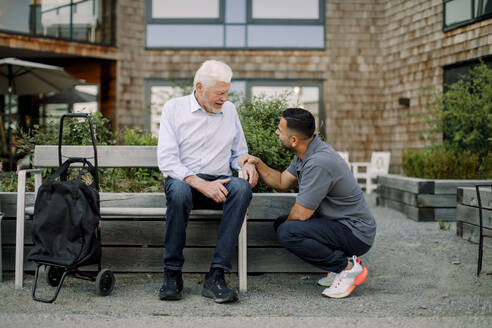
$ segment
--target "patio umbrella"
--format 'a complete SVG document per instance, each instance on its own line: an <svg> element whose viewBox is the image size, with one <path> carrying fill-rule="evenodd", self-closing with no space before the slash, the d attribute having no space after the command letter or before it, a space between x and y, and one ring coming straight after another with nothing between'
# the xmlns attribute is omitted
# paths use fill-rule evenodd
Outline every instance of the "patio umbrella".
<svg viewBox="0 0 492 328"><path fill-rule="evenodd" d="M22 95L35 94L50 92L60 92L77 84L81 84L81 81L68 74L60 67L20 60L13 58L0 59L0 94L9 94L8 107L8 139L9 169L12 170L13 162L13 155L11 150L12 146L11 115L11 100L12 94Z"/></svg>
<svg viewBox="0 0 492 328"><path fill-rule="evenodd" d="M86 92L75 89L71 89L63 92L55 94L51 96L44 98L39 101L40 104L64 104L73 105L74 103L97 102L97 96Z"/></svg>

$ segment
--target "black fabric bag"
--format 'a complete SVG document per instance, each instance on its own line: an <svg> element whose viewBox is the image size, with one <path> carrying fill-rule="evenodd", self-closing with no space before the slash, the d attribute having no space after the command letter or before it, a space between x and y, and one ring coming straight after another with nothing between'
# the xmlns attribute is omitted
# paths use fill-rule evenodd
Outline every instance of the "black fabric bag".
<svg viewBox="0 0 492 328"><path fill-rule="evenodd" d="M100 237L97 231L100 220L100 213L99 196L95 178L92 185L87 185L81 181L81 173L74 181L67 181L67 174L71 164L82 162L94 179L96 175L96 170L92 164L84 158L70 158L62 164L48 181L40 187L35 201L32 232L33 241L34 245L28 256L28 260L50 264L72 267L98 263L101 255Z"/></svg>

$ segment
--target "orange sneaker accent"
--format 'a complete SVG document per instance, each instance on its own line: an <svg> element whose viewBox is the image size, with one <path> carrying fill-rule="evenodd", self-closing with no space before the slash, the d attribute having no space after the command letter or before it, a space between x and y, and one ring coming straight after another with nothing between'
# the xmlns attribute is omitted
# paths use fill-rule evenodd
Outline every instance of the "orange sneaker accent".
<svg viewBox="0 0 492 328"><path fill-rule="evenodd" d="M354 280L354 285L357 286L361 285L367 278L368 276L368 271L366 267L363 267L362 272L358 275L357 276Z"/></svg>

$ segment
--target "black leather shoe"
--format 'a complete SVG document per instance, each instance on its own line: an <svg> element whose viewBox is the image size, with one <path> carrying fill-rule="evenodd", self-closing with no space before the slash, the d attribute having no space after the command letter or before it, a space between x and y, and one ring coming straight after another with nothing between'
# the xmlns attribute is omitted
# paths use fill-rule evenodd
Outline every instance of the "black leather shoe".
<svg viewBox="0 0 492 328"><path fill-rule="evenodd" d="M237 293L233 290L228 288L225 281L224 277L224 273L223 269L219 268L212 268L210 272L205 276L205 280L202 291L202 294L204 297L211 298L217 303L221 303L234 302L238 300Z"/></svg>
<svg viewBox="0 0 492 328"><path fill-rule="evenodd" d="M182 299L183 282L182 277L182 272L175 270L164 269L164 281L159 293L160 300L178 300Z"/></svg>

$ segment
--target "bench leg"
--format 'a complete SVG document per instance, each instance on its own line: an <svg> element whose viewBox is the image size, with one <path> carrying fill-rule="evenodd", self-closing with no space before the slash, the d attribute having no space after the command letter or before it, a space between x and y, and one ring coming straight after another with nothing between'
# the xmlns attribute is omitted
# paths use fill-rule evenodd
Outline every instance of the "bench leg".
<svg viewBox="0 0 492 328"><path fill-rule="evenodd" d="M23 266L24 244L24 235L25 203L25 194L26 172L20 171L18 175L17 207L16 228L16 245L15 268L15 289L22 289L23 285Z"/></svg>
<svg viewBox="0 0 492 328"><path fill-rule="evenodd" d="M247 292L247 217L246 215L240 232L238 243L238 268L239 284L239 288L240 292Z"/></svg>
<svg viewBox="0 0 492 328"><path fill-rule="evenodd" d="M0 282L3 282L3 271L2 260L3 262L2 255L2 245L1 230L2 220L4 215L0 211Z"/></svg>

